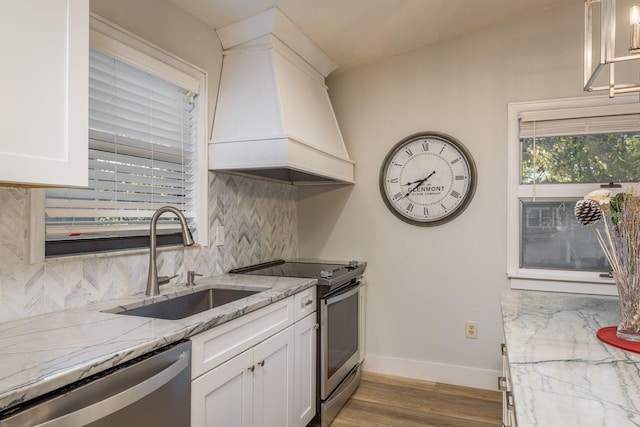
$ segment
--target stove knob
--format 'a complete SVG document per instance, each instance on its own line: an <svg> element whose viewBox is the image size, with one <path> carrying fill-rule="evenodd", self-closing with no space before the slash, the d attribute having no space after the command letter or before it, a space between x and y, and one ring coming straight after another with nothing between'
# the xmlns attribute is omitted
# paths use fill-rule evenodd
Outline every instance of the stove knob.
<svg viewBox="0 0 640 427"><path fill-rule="evenodd" d="M331 278L333 275L333 271L329 270L321 270L320 273L320 277L323 278Z"/></svg>
<svg viewBox="0 0 640 427"><path fill-rule="evenodd" d="M358 261L350 261L348 265L348 268L353 269L357 268L358 266Z"/></svg>

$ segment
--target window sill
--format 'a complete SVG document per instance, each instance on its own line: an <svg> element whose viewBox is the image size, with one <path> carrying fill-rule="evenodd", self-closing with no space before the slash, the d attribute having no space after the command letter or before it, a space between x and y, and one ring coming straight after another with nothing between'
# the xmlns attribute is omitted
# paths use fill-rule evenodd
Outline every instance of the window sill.
<svg viewBox="0 0 640 427"><path fill-rule="evenodd" d="M129 256L143 254L149 254L149 248L137 248L135 249L119 250L71 255L66 255L46 257L44 261L47 262L58 262L81 261L91 259L95 259L111 257ZM158 253L163 252L181 250L179 249L191 250L202 247L200 244L195 244L191 246L177 245L158 247L157 250Z"/></svg>
<svg viewBox="0 0 640 427"><path fill-rule="evenodd" d="M526 277L526 275L508 275L510 282L510 288L513 290L527 290L553 292L600 295L617 296L617 289L614 282L610 279L604 279L600 282L596 283L566 280L541 279L541 278Z"/></svg>

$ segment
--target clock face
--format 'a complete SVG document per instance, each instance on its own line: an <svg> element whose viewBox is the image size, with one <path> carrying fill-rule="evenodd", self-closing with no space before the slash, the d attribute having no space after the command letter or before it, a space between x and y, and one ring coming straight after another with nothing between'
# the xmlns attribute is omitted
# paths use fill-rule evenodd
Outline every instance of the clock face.
<svg viewBox="0 0 640 427"><path fill-rule="evenodd" d="M408 223L424 226L438 225L447 222L459 215L469 203L475 191L476 181L476 169L471 155L461 143L447 135L435 133L423 133L410 136L399 143L389 152L382 166L380 177L380 190L386 205L396 216Z"/></svg>

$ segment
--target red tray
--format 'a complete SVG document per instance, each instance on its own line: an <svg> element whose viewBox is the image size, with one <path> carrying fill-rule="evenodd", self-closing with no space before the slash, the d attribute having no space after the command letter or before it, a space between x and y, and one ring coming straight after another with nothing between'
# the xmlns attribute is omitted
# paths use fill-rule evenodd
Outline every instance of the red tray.
<svg viewBox="0 0 640 427"><path fill-rule="evenodd" d="M602 341L606 343L622 349L637 353L640 353L640 342L629 341L620 339L616 336L617 326L610 326L602 328L597 331L597 337Z"/></svg>

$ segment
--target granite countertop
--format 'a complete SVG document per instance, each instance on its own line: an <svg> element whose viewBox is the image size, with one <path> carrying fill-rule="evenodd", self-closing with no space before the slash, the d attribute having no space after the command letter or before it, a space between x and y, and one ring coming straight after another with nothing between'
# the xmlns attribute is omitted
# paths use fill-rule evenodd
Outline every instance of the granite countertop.
<svg viewBox="0 0 640 427"><path fill-rule="evenodd" d="M611 297L539 292L524 292L508 291L501 295L502 316L518 427L538 426L587 427L609 427L640 426L640 354L625 351L599 341L595 332L602 327L618 325L618 297Z"/></svg>
<svg viewBox="0 0 640 427"><path fill-rule="evenodd" d="M153 297L135 296L117 300L108 301L78 309L67 310L40 315L0 324L0 411L109 368L163 346L184 339L299 292L316 284L317 279L290 278L225 274L197 280L197 286L188 289L183 285L161 286L161 296ZM120 306L131 308L186 293L195 292L213 287L262 291L242 299L180 320L164 320L107 313L100 311Z"/></svg>

